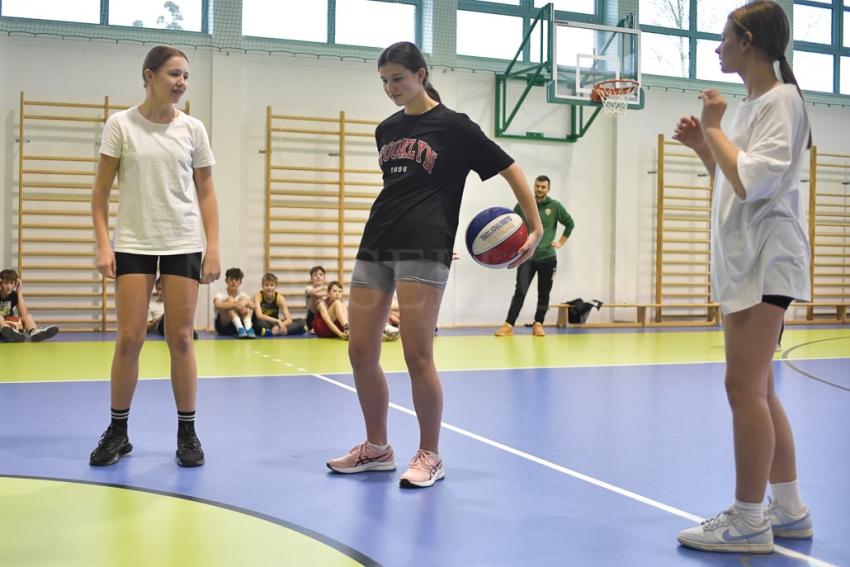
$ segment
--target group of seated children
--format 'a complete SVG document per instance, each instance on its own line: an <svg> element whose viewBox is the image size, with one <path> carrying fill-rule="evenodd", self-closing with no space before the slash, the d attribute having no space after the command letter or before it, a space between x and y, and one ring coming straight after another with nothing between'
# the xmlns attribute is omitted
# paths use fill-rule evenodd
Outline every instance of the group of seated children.
<svg viewBox="0 0 850 567"><path fill-rule="evenodd" d="M28 339L33 342L43 341L56 335L59 331L57 326L49 326L42 328L38 328L25 303L21 279L16 271L11 269L5 269L0 272L0 340L12 342L22 342Z"/></svg>
<svg viewBox="0 0 850 567"><path fill-rule="evenodd" d="M214 299L215 318L214 325L219 335L250 339L260 336L300 335L310 332L321 338L337 338L346 340L348 336L348 311L343 299L343 287L339 281L325 282L325 271L322 266L315 266L310 271L311 283L305 289L306 319L292 317L283 294L277 291L278 279L273 273L266 273L262 279L262 289L252 297L239 290L245 275L239 268L229 268L225 274L226 290L217 294ZM396 309L389 317L395 321L395 326L388 323L384 331L384 340L395 340L399 338L398 323L398 313Z"/></svg>
<svg viewBox="0 0 850 567"><path fill-rule="evenodd" d="M310 271L311 283L305 289L305 300L307 312L307 325L319 338L335 338L348 339L348 311L343 299L343 285L338 281L325 282L326 272L322 266L314 266ZM399 339L400 314L396 306L391 312L383 333L383 340L392 341Z"/></svg>
<svg viewBox="0 0 850 567"><path fill-rule="evenodd" d="M325 278L325 269L321 266L316 266L310 269L311 283L305 289L305 300L307 312L307 321L316 336L320 338L335 338L348 339L348 315L347 308L342 300L343 290L341 283L337 281L326 283Z"/></svg>
<svg viewBox="0 0 850 567"><path fill-rule="evenodd" d="M214 327L219 335L250 339L262 336L302 335L310 331L318 337L348 339L348 311L343 299L343 286L338 280L326 283L324 267L315 265L310 271L311 283L305 289L307 318L293 318L282 293L277 291L278 279L273 273L265 273L262 279L262 289L252 297L239 290L245 275L239 268L229 268L225 274L226 290L216 294L213 303L215 312ZM35 342L53 337L59 330L55 325L38 329L24 302L21 280L15 270L2 270L0 277L0 340L19 342L29 339ZM165 335L163 285L158 277L150 299L147 328L148 334ZM400 313L394 305L383 333L383 339L390 342L399 338Z"/></svg>
<svg viewBox="0 0 850 567"><path fill-rule="evenodd" d="M239 290L245 275L239 268L229 268L225 274L226 290L216 294L213 303L215 313L214 326L217 333L223 336L235 336L241 339L253 339L259 336L300 335L307 331L306 321L300 318L294 319L291 315L283 295L276 290L278 281L274 274L266 273L262 279L262 289L252 297Z"/></svg>

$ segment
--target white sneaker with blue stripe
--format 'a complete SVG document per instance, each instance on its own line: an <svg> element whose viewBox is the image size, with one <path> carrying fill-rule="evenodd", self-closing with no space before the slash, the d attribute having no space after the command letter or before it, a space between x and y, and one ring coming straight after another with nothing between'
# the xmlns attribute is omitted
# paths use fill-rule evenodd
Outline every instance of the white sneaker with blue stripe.
<svg viewBox="0 0 850 567"><path fill-rule="evenodd" d="M752 526L744 520L743 516L731 508L711 519L702 522L700 526L687 529L680 532L677 539L683 545L690 548L706 551L719 552L748 553L770 553L774 551L773 535L770 524L766 519L761 525Z"/></svg>
<svg viewBox="0 0 850 567"><path fill-rule="evenodd" d="M793 515L788 512L771 499L769 499L769 503L765 509L765 516L770 524L775 537L794 539L811 539L813 535L812 521L810 512L807 507L798 515Z"/></svg>

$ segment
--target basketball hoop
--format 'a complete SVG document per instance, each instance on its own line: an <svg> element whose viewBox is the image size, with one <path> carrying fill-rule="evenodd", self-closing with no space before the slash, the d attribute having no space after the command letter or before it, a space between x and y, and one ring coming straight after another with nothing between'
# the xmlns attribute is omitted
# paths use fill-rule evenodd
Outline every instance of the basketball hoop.
<svg viewBox="0 0 850 567"><path fill-rule="evenodd" d="M602 103L603 108L608 115L616 118L622 116L626 113L629 100L631 96L640 86L639 82L631 79L610 79L596 83L593 88L591 94L591 100Z"/></svg>

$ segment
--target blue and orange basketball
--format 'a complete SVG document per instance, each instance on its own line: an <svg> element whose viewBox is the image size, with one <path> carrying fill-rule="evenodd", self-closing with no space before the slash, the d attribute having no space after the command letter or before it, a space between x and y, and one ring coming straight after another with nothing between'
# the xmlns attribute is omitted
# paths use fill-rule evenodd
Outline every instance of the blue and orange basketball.
<svg viewBox="0 0 850 567"><path fill-rule="evenodd" d="M527 239L528 231L520 216L508 208L500 207L492 207L483 210L476 215L469 224L466 233L466 245L471 255L476 262L488 268L504 268L518 256L518 251Z"/></svg>

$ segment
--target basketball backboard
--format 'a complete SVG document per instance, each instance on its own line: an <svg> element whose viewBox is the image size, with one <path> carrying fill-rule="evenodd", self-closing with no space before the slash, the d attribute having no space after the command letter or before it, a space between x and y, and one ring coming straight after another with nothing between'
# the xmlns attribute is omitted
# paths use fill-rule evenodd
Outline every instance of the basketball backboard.
<svg viewBox="0 0 850 567"><path fill-rule="evenodd" d="M553 23L553 74L549 97L549 101L573 104L600 104L590 100L594 85L600 81L611 79L628 79L640 82L640 31L634 28L607 26L578 22L560 21L556 19ZM628 101L628 107L641 107L641 91L637 88Z"/></svg>

